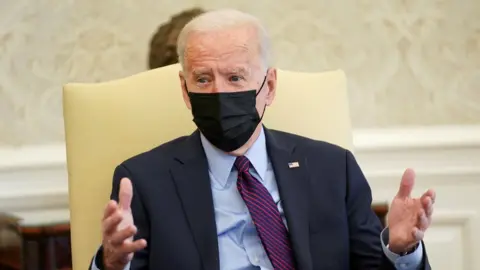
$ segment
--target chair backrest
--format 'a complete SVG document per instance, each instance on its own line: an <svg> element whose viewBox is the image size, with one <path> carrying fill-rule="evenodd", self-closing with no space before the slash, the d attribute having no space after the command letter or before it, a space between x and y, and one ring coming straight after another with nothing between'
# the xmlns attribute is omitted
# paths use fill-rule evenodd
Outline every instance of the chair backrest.
<svg viewBox="0 0 480 270"><path fill-rule="evenodd" d="M190 134L195 128L190 111L186 108L182 98L178 74L181 67L177 64L144 72L125 78L104 83L88 84L69 83L64 86L64 114L66 138L72 241L72 252L74 269L86 269L91 258L101 242L101 221L103 210L109 198L114 167L126 159L177 137ZM345 75L341 70L321 73L304 73L279 70L277 96L273 105L267 108L264 118L264 123L268 128L281 130L333 143L351 149L352 141Z"/></svg>

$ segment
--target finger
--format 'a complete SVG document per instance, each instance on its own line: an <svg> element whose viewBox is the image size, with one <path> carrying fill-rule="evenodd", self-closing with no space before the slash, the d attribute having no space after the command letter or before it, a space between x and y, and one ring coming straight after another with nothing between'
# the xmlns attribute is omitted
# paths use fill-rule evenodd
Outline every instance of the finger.
<svg viewBox="0 0 480 270"><path fill-rule="evenodd" d="M118 225L119 225L123 218L120 212L118 210L115 212L106 219L103 222L103 229L104 235L109 235L116 231Z"/></svg>
<svg viewBox="0 0 480 270"><path fill-rule="evenodd" d="M406 169L404 173L401 180L399 189L397 195L397 197L404 198L410 197L414 184L415 180L415 173L413 169Z"/></svg>
<svg viewBox="0 0 480 270"><path fill-rule="evenodd" d="M425 197L428 197L432 199L432 203L434 201L435 197L435 191L432 189L428 189L421 197L422 201Z"/></svg>
<svg viewBox="0 0 480 270"><path fill-rule="evenodd" d="M137 228L136 227L131 225L127 227L112 234L111 238L110 239L110 244L117 246L122 245L124 241L132 237L136 234L137 230Z"/></svg>
<svg viewBox="0 0 480 270"><path fill-rule="evenodd" d="M131 181L127 178L122 178L124 179L121 179L119 194L119 204L121 209L126 210L130 209L130 206L133 195L133 189Z"/></svg>
<svg viewBox="0 0 480 270"><path fill-rule="evenodd" d="M434 204L436 199L436 192L433 190L431 190L431 196L430 196L432 200L433 205Z"/></svg>
<svg viewBox="0 0 480 270"><path fill-rule="evenodd" d="M421 199L422 208L425 210L429 208L433 205L431 197L427 196L423 197L423 195Z"/></svg>
<svg viewBox="0 0 480 270"><path fill-rule="evenodd" d="M428 218L432 218L431 217L433 213L434 209L433 203L431 206L425 209L425 212Z"/></svg>
<svg viewBox="0 0 480 270"><path fill-rule="evenodd" d="M424 231L428 229L430 221L425 212L423 211L422 210L420 214L419 214L417 227L421 230Z"/></svg>
<svg viewBox="0 0 480 270"><path fill-rule="evenodd" d="M417 242L423 240L424 235L424 231L421 230L415 227L412 232L412 235L416 242L417 240Z"/></svg>
<svg viewBox="0 0 480 270"><path fill-rule="evenodd" d="M118 205L117 205L116 201L112 200L110 200L106 207L105 207L103 219L104 220L114 213L117 209Z"/></svg>
<svg viewBox="0 0 480 270"><path fill-rule="evenodd" d="M134 252L136 252L143 249L147 246L147 244L146 240L142 239L137 240L132 242L128 241L125 241L119 249L120 252L124 254L128 254Z"/></svg>
<svg viewBox="0 0 480 270"><path fill-rule="evenodd" d="M422 207L425 212L427 217L431 217L431 216L433 213L433 201L432 197L429 196L433 194L428 194L427 193L430 193L427 191L421 199L421 201Z"/></svg>

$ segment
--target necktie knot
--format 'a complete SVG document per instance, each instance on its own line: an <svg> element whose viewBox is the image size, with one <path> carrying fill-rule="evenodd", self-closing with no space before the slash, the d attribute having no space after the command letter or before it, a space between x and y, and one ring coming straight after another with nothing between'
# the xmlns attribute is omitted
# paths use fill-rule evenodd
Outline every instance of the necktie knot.
<svg viewBox="0 0 480 270"><path fill-rule="evenodd" d="M236 158L234 165L238 172L241 173L248 172L250 168L250 162L248 158L244 156L240 156Z"/></svg>

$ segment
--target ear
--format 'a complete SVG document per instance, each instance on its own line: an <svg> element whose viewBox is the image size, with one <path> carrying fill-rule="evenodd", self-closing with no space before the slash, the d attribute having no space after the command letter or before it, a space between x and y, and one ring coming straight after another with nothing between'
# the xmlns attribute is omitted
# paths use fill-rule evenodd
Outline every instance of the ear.
<svg viewBox="0 0 480 270"><path fill-rule="evenodd" d="M191 110L191 105L190 100L188 94L188 90L186 87L186 77L183 71L179 71L179 77L181 86L182 96L185 103L188 109Z"/></svg>
<svg viewBox="0 0 480 270"><path fill-rule="evenodd" d="M268 93L267 92L266 101L266 105L269 106L273 103L276 94L277 82L277 72L276 68L270 68L267 73L266 83L267 89L266 89Z"/></svg>

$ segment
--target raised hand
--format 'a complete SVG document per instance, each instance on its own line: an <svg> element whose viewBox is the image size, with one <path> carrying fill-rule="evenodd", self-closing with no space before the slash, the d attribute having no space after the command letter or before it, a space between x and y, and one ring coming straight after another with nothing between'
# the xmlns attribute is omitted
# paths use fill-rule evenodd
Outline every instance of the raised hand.
<svg viewBox="0 0 480 270"><path fill-rule="evenodd" d="M411 169L407 169L403 174L399 189L391 204L388 217L389 235L389 249L393 252L399 254L410 251L423 239L425 231L427 230L431 223L433 211L433 205L435 202L435 192L430 189L423 194L420 198L412 198L411 193L414 186L415 178L415 172Z"/></svg>
<svg viewBox="0 0 480 270"><path fill-rule="evenodd" d="M119 203L113 200L108 203L105 209L102 223L103 235L103 261L105 269L110 270L123 270L128 263L132 260L134 252L145 248L147 244L144 239L133 241L133 237L137 231L133 221L132 211L130 207L133 195L133 190L131 181L127 178L123 178L120 183L119 198Z"/></svg>

